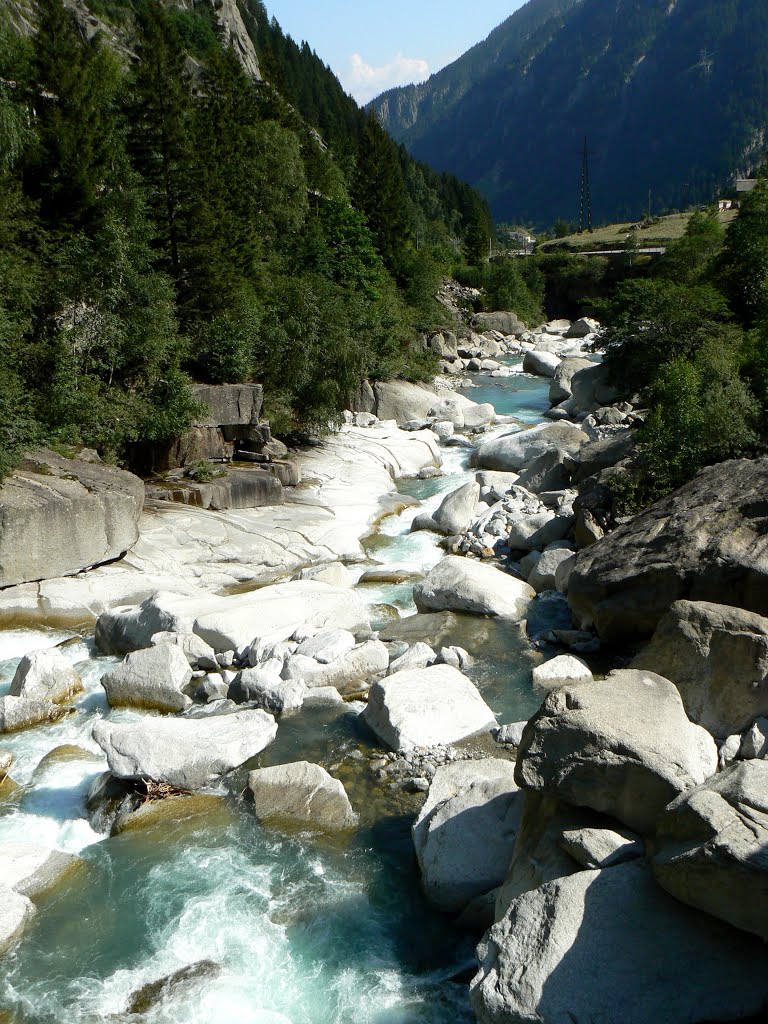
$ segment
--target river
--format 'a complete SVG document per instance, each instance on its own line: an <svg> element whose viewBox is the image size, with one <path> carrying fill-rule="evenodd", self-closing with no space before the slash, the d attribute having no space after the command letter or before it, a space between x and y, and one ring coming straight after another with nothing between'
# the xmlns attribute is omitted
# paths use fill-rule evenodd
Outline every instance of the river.
<svg viewBox="0 0 768 1024"><path fill-rule="evenodd" d="M421 894L409 828L417 799L381 785L365 763L379 748L349 708L308 708L281 721L277 740L259 759L261 765L300 759L319 761L344 781L354 806L361 811L361 826L349 842L330 842L299 834L286 836L259 826L243 802L225 794L207 810L181 823L163 823L108 839L92 830L85 815L85 795L106 762L89 735L95 719L110 712L99 679L118 660L99 655L92 640L57 631L9 630L0 633L0 694L6 693L19 659L25 652L72 638L63 650L82 674L88 692L76 703L81 714L53 725L1 738L0 746L16 755L12 777L26 788L20 802L0 802L0 841L26 840L81 854L86 866L53 895L38 902L38 914L19 946L2 961L0 1009L10 1011L15 1024L82 1024L110 1020L139 1020L154 1024L454 1024L472 1021L465 974L474 957L474 939L429 907ZM530 688L531 649L514 629L465 616L461 633L450 640L474 650L476 661L469 673L502 723L528 717L537 705ZM470 479L467 450L446 447L442 478L402 482L399 489L421 503L383 521L366 546L373 561L392 566L431 567L443 554L433 534L408 532L415 514L436 508L444 494ZM497 411L535 424L548 406L546 380L520 375L501 378L479 376L467 394L477 402L493 402ZM129 994L149 982L202 959L216 962L223 970L203 986L179 991L141 1016L124 1016ZM410 583L361 587L369 603L395 605L403 616L414 612ZM111 711L112 721L140 719L138 711ZM229 792L236 792L246 776L241 770Z"/></svg>

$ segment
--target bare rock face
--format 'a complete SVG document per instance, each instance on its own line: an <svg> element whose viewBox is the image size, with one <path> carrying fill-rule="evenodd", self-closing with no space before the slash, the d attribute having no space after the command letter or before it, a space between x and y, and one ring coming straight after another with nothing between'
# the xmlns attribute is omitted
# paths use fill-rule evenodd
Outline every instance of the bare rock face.
<svg viewBox="0 0 768 1024"><path fill-rule="evenodd" d="M0 487L0 588L22 583L73 575L85 569L118 558L138 540L138 521L143 507L144 485L138 477L111 466L64 457L48 451L41 451L26 460Z"/></svg>
<svg viewBox="0 0 768 1024"><path fill-rule="evenodd" d="M229 384L211 385L199 384L193 386L192 390L194 398L205 405L208 411L197 419L196 427L225 427L254 426L258 425L263 402L263 387L258 384Z"/></svg>
<svg viewBox="0 0 768 1024"><path fill-rule="evenodd" d="M655 877L671 896L768 941L768 761L752 760L733 765L701 786L681 796L665 810L658 824L653 865Z"/></svg>
<svg viewBox="0 0 768 1024"><path fill-rule="evenodd" d="M515 778L520 786L548 793L577 806L587 807L614 817L642 834L651 834L664 807L683 792L704 782L717 769L717 749L711 736L687 719L679 694L671 682L655 674L626 670L613 672L605 681L568 686L552 691L525 729L519 749Z"/></svg>
<svg viewBox="0 0 768 1024"><path fill-rule="evenodd" d="M596 1021L638 1024L698 1024L703 1021L730 1021L762 1013L768 999L768 951L763 943L676 902L657 886L645 862L637 861L601 870L582 871L548 882L515 898L501 919L488 931L479 948L480 968L471 985L473 1007L481 1024L592 1024Z"/></svg>
<svg viewBox="0 0 768 1024"><path fill-rule="evenodd" d="M757 717L768 714L768 618L737 608L705 602L677 601L661 620L651 641L633 661L633 667L661 672L677 686L689 717L723 739L748 727Z"/></svg>
<svg viewBox="0 0 768 1024"><path fill-rule="evenodd" d="M736 606L765 616L768 612L768 457L752 461L734 460L704 469L694 480L654 505L608 536L579 553L569 581L568 597L575 617L583 626L594 625L602 639L613 642L650 636L673 602L683 599Z"/></svg>
<svg viewBox="0 0 768 1024"><path fill-rule="evenodd" d="M221 0L213 6L217 20L221 28L224 40L234 51L247 74L256 81L261 81L261 76L258 58L255 48L245 26L236 0Z"/></svg>

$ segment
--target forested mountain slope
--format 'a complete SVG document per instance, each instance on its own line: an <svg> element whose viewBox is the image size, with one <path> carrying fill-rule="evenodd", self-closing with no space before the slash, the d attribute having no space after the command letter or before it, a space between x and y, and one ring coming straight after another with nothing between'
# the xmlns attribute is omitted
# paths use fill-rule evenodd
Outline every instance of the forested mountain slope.
<svg viewBox="0 0 768 1024"><path fill-rule="evenodd" d="M532 0L480 44L422 86L393 90L372 101L386 127L418 158L466 178L486 194L498 219L550 224L559 216L573 218L578 211L581 148L585 135L590 140L594 214L603 221L638 217L647 207L649 188L656 211L711 200L719 188L731 186L734 175L750 172L762 161L768 126L768 6L761 0Z"/></svg>
<svg viewBox="0 0 768 1024"><path fill-rule="evenodd" d="M432 367L414 341L442 315L433 295L447 262L482 251L492 226L487 205L469 186L416 164L371 117L361 112L314 53L286 38L257 0L13 0L0 8L0 476L15 453L38 441L86 444L113 458L127 458L134 445L166 439L183 431L194 414L187 382L259 380L264 385L268 412L278 426L323 425L343 408L362 376L424 376Z"/></svg>

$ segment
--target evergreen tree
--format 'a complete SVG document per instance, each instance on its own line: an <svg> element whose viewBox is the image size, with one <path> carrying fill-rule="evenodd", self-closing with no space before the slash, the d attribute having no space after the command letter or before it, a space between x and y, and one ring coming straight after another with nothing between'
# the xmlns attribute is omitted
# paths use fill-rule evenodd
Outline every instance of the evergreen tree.
<svg viewBox="0 0 768 1024"><path fill-rule="evenodd" d="M137 27L139 32L138 59L133 68L128 110L129 148L134 167L141 175L148 199L147 206L156 230L154 245L159 253L159 265L170 272L178 287L181 277L181 249L189 207L189 169L192 153L190 130L191 104L190 86L185 69L185 55L176 26L164 8L150 0L141 0L137 9Z"/></svg>
<svg viewBox="0 0 768 1024"><path fill-rule="evenodd" d="M355 200L366 216L386 266L397 276L401 271L403 264L401 257L403 250L411 243L413 236L408 200L396 146L389 137L374 114L367 116L358 151L357 172L353 192Z"/></svg>
<svg viewBox="0 0 768 1024"><path fill-rule="evenodd" d="M731 225L727 233L717 274L719 283L728 298L734 314L745 327L751 328L766 315L768 303L768 167L760 175L756 188L743 198L739 215Z"/></svg>
<svg viewBox="0 0 768 1024"><path fill-rule="evenodd" d="M83 40L62 0L39 0L39 29L33 40L33 64L30 85L31 101L36 114L36 144L27 163L25 181L27 192L41 201L41 213L51 229L62 235L74 230L93 227L97 221L103 186L115 158L116 114L112 101L119 73L115 60L102 47L97 36L90 43Z"/></svg>

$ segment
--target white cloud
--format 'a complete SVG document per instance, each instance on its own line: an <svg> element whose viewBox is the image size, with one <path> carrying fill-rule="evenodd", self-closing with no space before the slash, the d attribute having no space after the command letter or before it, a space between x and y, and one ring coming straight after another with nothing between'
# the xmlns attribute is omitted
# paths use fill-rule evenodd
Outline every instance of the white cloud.
<svg viewBox="0 0 768 1024"><path fill-rule="evenodd" d="M407 57L398 52L391 62L377 67L367 63L358 52L351 55L349 69L344 79L344 86L362 105L391 87L422 81L430 75L429 62L424 59Z"/></svg>

